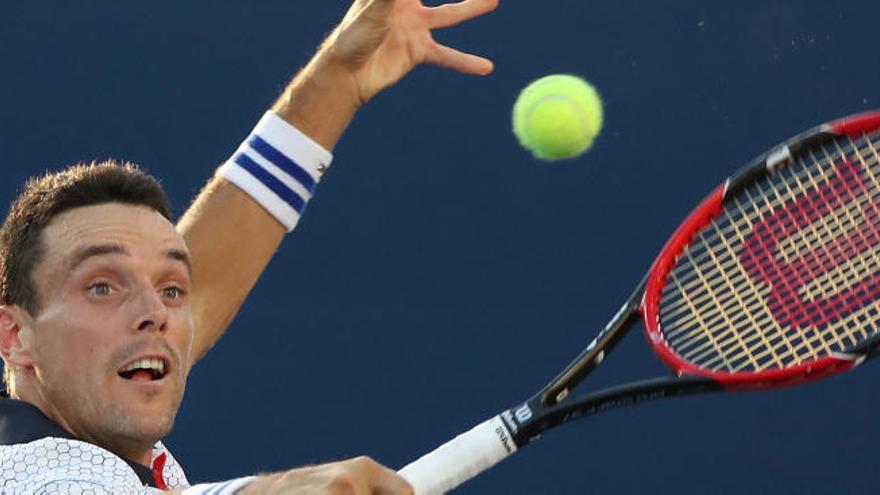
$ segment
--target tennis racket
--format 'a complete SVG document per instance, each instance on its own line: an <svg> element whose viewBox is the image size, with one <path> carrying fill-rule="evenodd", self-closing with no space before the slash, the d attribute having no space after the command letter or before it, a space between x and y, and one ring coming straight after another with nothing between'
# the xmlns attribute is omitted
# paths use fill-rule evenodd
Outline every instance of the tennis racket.
<svg viewBox="0 0 880 495"><path fill-rule="evenodd" d="M799 384L850 369L875 354L880 338L880 110L837 120L805 132L762 154L708 195L674 232L635 291L607 325L561 373L532 398L476 426L403 468L399 473L412 484L417 495L442 494L486 470L536 439L541 433L572 420L620 407L657 399L705 392L756 390ZM606 356L641 316L649 345L674 374L632 383L575 398L570 393Z"/></svg>

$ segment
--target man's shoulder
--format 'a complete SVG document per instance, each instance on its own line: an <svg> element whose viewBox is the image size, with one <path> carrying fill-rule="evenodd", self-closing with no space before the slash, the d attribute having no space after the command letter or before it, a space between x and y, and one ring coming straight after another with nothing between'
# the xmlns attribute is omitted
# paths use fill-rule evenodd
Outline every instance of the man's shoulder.
<svg viewBox="0 0 880 495"><path fill-rule="evenodd" d="M13 399L0 395L0 445L8 445L25 443L42 438L50 437L74 439L74 437L48 418L36 407L29 403Z"/></svg>
<svg viewBox="0 0 880 495"><path fill-rule="evenodd" d="M144 493L144 486L140 479L122 459L101 448L83 441L65 438L48 437L29 442L11 445L0 445L0 476L2 493L46 493L79 491L75 488L81 488L93 493Z"/></svg>

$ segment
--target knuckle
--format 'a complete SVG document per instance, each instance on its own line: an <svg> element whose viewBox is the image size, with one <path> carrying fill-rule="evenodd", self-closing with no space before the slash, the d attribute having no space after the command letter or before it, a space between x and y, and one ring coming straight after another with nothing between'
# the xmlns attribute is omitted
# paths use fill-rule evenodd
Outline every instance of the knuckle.
<svg viewBox="0 0 880 495"><path fill-rule="evenodd" d="M346 470L342 470L335 475L329 482L327 486L327 493L337 495L345 495L357 493L357 488L359 485L358 477L351 472Z"/></svg>

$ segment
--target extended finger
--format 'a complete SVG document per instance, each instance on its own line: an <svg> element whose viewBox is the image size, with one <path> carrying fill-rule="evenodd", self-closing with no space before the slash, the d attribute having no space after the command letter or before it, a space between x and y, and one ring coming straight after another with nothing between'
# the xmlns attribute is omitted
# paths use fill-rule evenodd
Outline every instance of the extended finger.
<svg viewBox="0 0 880 495"><path fill-rule="evenodd" d="M453 26L467 20L487 13L493 10L498 6L499 0L465 0L455 3L445 4L440 6L428 8L428 23L431 29Z"/></svg>
<svg viewBox="0 0 880 495"><path fill-rule="evenodd" d="M435 44L426 52L425 62L453 69L468 74L486 75L490 73L494 70L494 64L488 59L478 56L462 52L458 50L439 44Z"/></svg>

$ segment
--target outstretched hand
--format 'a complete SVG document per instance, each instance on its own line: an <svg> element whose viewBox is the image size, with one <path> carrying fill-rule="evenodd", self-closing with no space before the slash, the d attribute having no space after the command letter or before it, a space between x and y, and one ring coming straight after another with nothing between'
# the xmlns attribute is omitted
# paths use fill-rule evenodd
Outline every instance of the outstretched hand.
<svg viewBox="0 0 880 495"><path fill-rule="evenodd" d="M397 82L416 66L423 63L438 65L459 71L463 73L485 75L493 71L493 63L486 58L463 52L436 42L432 36L431 30L452 26L488 13L497 7L499 0L468 0L431 7L426 6L419 0L355 0L340 24L326 40L321 51L346 70L353 78L361 105L383 89Z"/></svg>
<svg viewBox="0 0 880 495"><path fill-rule="evenodd" d="M354 0L343 20L332 32L306 67L301 70L272 107L275 112L328 150L332 149L359 108L379 92L400 80L416 66L423 63L435 64L465 73L485 75L493 71L491 60L436 43L432 36L432 30L452 26L490 12L498 6L499 0L467 0L430 7L424 5L421 0Z"/></svg>

